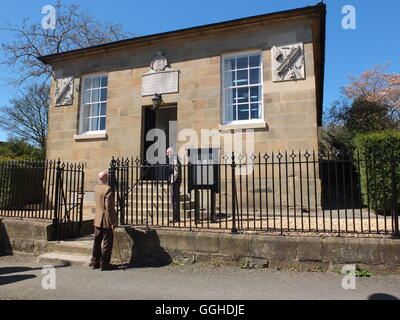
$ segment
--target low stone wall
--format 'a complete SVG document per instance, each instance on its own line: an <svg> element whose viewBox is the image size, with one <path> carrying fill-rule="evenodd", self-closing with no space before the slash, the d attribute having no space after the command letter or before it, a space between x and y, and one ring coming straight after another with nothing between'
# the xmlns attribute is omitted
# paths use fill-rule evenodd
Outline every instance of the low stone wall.
<svg viewBox="0 0 400 320"><path fill-rule="evenodd" d="M0 219L0 255L24 254L35 255L39 255L53 250L56 243L51 241L51 239L53 232L53 224L46 221L19 220L6 218L8 219ZM93 220L91 221L84 221L82 227L83 234L90 234L93 230Z"/></svg>
<svg viewBox="0 0 400 320"><path fill-rule="evenodd" d="M126 228L117 230L116 235L121 252L125 263L130 262L139 266L159 266L166 265L174 261L180 263L186 263L205 262L217 265L240 265L244 267L266 268L267 267L288 269L324 271L335 268L340 265L351 264L356 264L360 266L368 266L370 270L382 273L400 273L400 240L382 239L327 238L313 237L292 237L240 234L236 235L223 233L150 230ZM118 260L118 248L116 243L112 257Z"/></svg>
<svg viewBox="0 0 400 320"><path fill-rule="evenodd" d="M51 240L52 228L52 224L47 222L27 221L23 220L5 219L0 219L0 254L5 255L10 255L18 253L37 254L51 250L50 245L48 241Z"/></svg>
<svg viewBox="0 0 400 320"><path fill-rule="evenodd" d="M339 266L347 264L356 264L361 267L365 266L371 271L378 273L400 273L400 240L390 239L321 237L298 237L218 233L210 232L203 232L150 230L128 227L130 228L117 228L116 233L117 240L114 245L113 260L119 260L119 248L125 263L130 263L134 266L143 267L157 267L167 265L173 262L188 264L200 262L216 265L233 265L252 268L272 268L293 269L301 271L325 271L335 269ZM7 219L0 219L0 254L23 254L38 255L55 250L56 242L48 241L52 231L52 225L48 223Z"/></svg>

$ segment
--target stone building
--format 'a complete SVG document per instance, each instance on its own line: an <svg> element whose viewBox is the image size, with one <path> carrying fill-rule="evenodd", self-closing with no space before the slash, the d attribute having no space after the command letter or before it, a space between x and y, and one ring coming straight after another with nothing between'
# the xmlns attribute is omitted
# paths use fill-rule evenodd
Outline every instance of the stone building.
<svg viewBox="0 0 400 320"><path fill-rule="evenodd" d="M53 68L47 144L47 159L58 158L86 163L86 190L92 190L96 181L98 172L109 168L111 157L143 157L150 143L145 140L149 130L155 128L164 129L170 141L176 140L178 148L186 142L178 140L176 134L185 129L194 129L200 135L201 129L217 130L223 138L232 137L235 130L254 129L252 141L256 153L292 150L314 150L318 149L317 128L321 125L324 73L326 6L321 3L314 6L246 18L124 40L97 46L42 57L38 58ZM153 100L161 95L162 103L158 109L153 108ZM176 127L169 126L170 121L176 123Z"/></svg>

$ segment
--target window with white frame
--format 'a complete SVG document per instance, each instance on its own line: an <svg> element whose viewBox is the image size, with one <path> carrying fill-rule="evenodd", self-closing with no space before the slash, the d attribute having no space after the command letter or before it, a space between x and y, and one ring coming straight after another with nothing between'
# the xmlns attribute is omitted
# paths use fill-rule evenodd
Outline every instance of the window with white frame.
<svg viewBox="0 0 400 320"><path fill-rule="evenodd" d="M92 133L93 132L106 131L106 118L107 98L108 76L107 74L88 76L83 78L81 107L80 128L80 134Z"/></svg>
<svg viewBox="0 0 400 320"><path fill-rule="evenodd" d="M224 55L222 63L223 105L223 124L227 124L236 122L251 121L259 121L263 119L263 89L262 66L262 55L260 51L254 52L252 52Z"/></svg>

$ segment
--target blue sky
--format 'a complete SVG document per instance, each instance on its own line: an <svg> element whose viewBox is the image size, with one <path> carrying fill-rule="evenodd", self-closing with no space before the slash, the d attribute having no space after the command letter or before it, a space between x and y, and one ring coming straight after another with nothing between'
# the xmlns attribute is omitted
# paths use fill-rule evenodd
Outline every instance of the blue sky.
<svg viewBox="0 0 400 320"><path fill-rule="evenodd" d="M398 38L400 4L399 0L326 0L327 8L327 41L324 107L328 107L339 95L340 88L348 83L347 75L358 75L375 65L392 62L389 72L400 73L400 42ZM141 35L145 35L196 26L289 9L297 8L317 4L319 0L281 0L277 1L265 0L202 0L198 1L188 0L153 0L149 1L125 0L95 0L61 0L65 4L79 3L81 8L89 10L95 18L101 21L110 21L123 24L126 30ZM57 1L43 0L18 0L14 1L1 1L0 26L4 26L6 21L13 23L20 23L24 17L29 17L32 21L40 22L43 16L40 11L44 5L53 4ZM342 20L344 16L341 12L344 5L352 5L356 8L357 30L346 30L342 28ZM6 105L15 94L15 89L2 85L0 87L0 105ZM11 40L11 35L4 31L0 30L0 42ZM0 78L6 78L10 71L0 66ZM6 133L0 131L0 141L7 139ZM4 59L0 51L0 60Z"/></svg>

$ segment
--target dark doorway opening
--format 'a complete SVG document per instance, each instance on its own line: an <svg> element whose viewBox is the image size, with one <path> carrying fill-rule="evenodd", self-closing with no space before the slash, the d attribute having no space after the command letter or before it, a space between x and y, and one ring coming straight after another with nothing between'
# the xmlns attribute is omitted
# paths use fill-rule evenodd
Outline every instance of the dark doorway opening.
<svg viewBox="0 0 400 320"><path fill-rule="evenodd" d="M174 105L163 106L156 110L150 107L144 107L144 123L142 158L144 164L148 165L147 169L143 174L144 180L167 180L168 176L168 170L166 152L169 147L174 147L176 150L177 134L176 126L177 124L177 107L175 103ZM164 166L155 168L158 163L165 164ZM165 136L165 141L159 141L161 136ZM155 151L154 144L157 143L159 147ZM151 131L154 129L159 129L156 131Z"/></svg>

